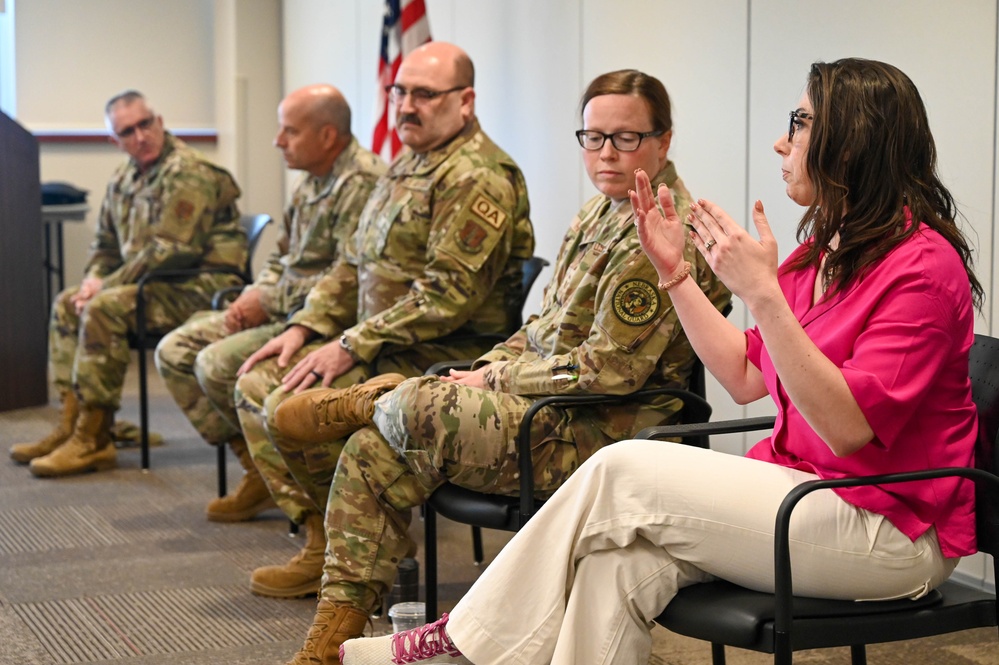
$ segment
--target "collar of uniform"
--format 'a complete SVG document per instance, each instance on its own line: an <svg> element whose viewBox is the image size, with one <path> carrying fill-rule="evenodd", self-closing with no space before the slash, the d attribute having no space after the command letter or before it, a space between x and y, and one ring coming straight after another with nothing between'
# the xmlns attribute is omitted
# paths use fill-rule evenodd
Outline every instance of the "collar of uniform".
<svg viewBox="0 0 999 665"><path fill-rule="evenodd" d="M398 176L420 175L432 172L442 163L474 137L481 131L477 117L473 117L456 135L437 148L423 153L406 152L393 162L389 175Z"/></svg>
<svg viewBox="0 0 999 665"><path fill-rule="evenodd" d="M307 194L306 198L308 203L313 203L328 196L341 175L353 164L359 145L354 136L348 144L336 158L330 171L324 178L306 174L305 184Z"/></svg>
<svg viewBox="0 0 999 665"><path fill-rule="evenodd" d="M672 188L678 177L676 171L675 167L672 161L667 161L663 168L651 179L651 187L654 193L657 191L660 184L664 184ZM630 208L630 199L626 198L616 202L608 199L609 206L606 204L594 207L593 212L599 216L611 212L617 212L626 206Z"/></svg>
<svg viewBox="0 0 999 665"><path fill-rule="evenodd" d="M165 131L163 148L158 158L150 167L143 171L139 169L138 165L133 158L129 158L130 166L132 170L132 180L137 180L141 178L147 178L155 174L166 159L176 148L179 141L169 131Z"/></svg>
<svg viewBox="0 0 999 665"><path fill-rule="evenodd" d="M660 183L672 188L678 177L674 163L672 161L668 160L663 168L651 181L654 192Z"/></svg>

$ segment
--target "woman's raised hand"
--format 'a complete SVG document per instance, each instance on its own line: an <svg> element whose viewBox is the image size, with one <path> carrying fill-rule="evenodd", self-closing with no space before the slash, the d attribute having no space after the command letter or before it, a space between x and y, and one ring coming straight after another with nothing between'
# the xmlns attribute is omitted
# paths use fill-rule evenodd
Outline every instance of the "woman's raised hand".
<svg viewBox="0 0 999 665"><path fill-rule="evenodd" d="M662 210L657 206L649 177L643 170L639 169L636 173L635 190L629 193L633 209L640 242L646 254L657 271L661 283L668 281L682 268L684 247L686 239L683 221L679 217L673 205L672 197L666 185L660 185L658 197Z"/></svg>
<svg viewBox="0 0 999 665"><path fill-rule="evenodd" d="M710 201L701 199L691 205L691 214L688 220L695 230L690 234L693 242L720 280L751 308L758 299L773 297L780 294L777 278L778 258L777 243L772 233L761 202L756 200L753 210L753 220L760 238L756 240L721 208Z"/></svg>

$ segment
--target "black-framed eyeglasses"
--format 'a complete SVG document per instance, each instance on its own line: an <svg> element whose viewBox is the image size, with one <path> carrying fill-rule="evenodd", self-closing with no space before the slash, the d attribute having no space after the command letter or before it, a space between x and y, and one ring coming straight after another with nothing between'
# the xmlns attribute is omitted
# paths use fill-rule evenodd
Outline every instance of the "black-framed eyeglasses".
<svg viewBox="0 0 999 665"><path fill-rule="evenodd" d="M648 132L625 131L608 134L593 130L577 130L575 134L580 145L583 149L591 151L600 150L608 138L616 150L624 152L631 152L637 150L644 138L660 136L665 130L655 130Z"/></svg>
<svg viewBox="0 0 999 665"><path fill-rule="evenodd" d="M425 103L443 95L463 90L470 86L458 86L450 89L438 91L420 87L412 89L408 89L400 85L393 84L385 87L385 91L393 102L398 102L404 99L408 94L412 99L414 103Z"/></svg>
<svg viewBox="0 0 999 665"><path fill-rule="evenodd" d="M797 129L804 126L803 120L810 120L814 119L814 114L797 109L789 112L790 120L788 134L788 142L791 142Z"/></svg>
<svg viewBox="0 0 999 665"><path fill-rule="evenodd" d="M149 130L154 125L156 118L152 115L120 130L115 132L116 136L121 139L127 139L132 137L135 133L137 129L145 131Z"/></svg>
<svg viewBox="0 0 999 665"><path fill-rule="evenodd" d="M156 120L155 116L152 115L120 130L115 132L117 137L123 139L127 139L133 136L137 130L147 131L152 127Z"/></svg>

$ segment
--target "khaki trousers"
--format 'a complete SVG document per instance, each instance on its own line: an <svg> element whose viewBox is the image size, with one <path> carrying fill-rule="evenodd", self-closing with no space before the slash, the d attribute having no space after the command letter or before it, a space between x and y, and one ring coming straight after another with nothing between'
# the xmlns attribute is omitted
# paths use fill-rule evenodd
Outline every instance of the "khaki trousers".
<svg viewBox="0 0 999 665"><path fill-rule="evenodd" d="M773 532L776 510L789 489L816 476L746 458L665 442L629 441L608 446L589 459L510 542L451 613L447 631L459 649L476 665L520 663L526 664L647 663L650 654L652 622L681 587L718 577L761 591L773 591ZM791 526L791 555L796 595L849 599L885 599L921 596L948 578L958 560L942 558L933 529L913 542L881 516L852 506L830 490L810 493L796 508Z"/></svg>

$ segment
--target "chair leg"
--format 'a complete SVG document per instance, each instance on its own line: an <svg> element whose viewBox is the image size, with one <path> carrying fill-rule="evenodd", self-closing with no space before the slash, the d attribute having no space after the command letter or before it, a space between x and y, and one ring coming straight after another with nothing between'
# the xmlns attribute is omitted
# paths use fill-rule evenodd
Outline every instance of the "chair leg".
<svg viewBox="0 0 999 665"><path fill-rule="evenodd" d="M139 363L139 380L140 428L141 468L147 471L150 467L150 458L148 428L148 402L145 340L144 334L139 337L138 343Z"/></svg>
<svg viewBox="0 0 999 665"><path fill-rule="evenodd" d="M436 514L433 508L429 504L425 504L424 519L425 542L424 547L425 558L424 567L426 619L429 622L438 619L438 590L437 567L437 547Z"/></svg>
<svg viewBox="0 0 999 665"><path fill-rule="evenodd" d="M474 564L480 567L484 560L484 556L482 539L481 528L473 525L472 530L472 537Z"/></svg>
<svg viewBox="0 0 999 665"><path fill-rule="evenodd" d="M851 661L852 665L867 665L866 650L866 645L862 644L857 645L851 645Z"/></svg>
<svg viewBox="0 0 999 665"><path fill-rule="evenodd" d="M297 535L299 532L299 525L293 521L289 519L289 535Z"/></svg>
<svg viewBox="0 0 999 665"><path fill-rule="evenodd" d="M221 443L216 446L217 454L218 493L218 497L224 497L227 493L227 475L226 468L227 444Z"/></svg>
<svg viewBox="0 0 999 665"><path fill-rule="evenodd" d="M725 665L726 661L725 650L725 644L711 643L712 661L712 665Z"/></svg>

